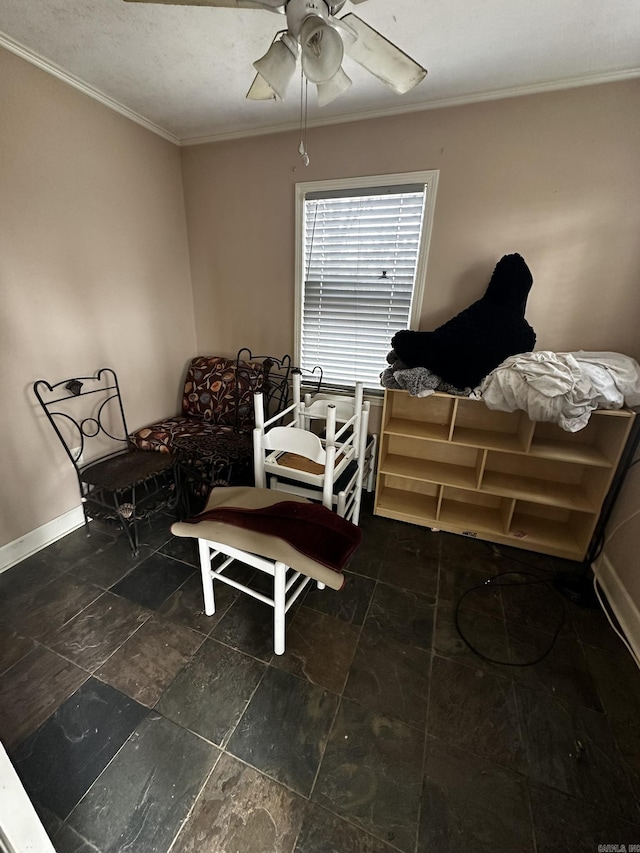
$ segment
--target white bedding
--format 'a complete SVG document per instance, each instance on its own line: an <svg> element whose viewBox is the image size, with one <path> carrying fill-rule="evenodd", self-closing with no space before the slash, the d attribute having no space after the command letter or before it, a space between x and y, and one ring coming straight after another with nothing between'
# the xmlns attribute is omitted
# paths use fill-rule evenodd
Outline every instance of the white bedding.
<svg viewBox="0 0 640 853"><path fill-rule="evenodd" d="M614 352L591 352L583 351L559 353L548 351L535 351L509 357L483 380L472 396L482 399L489 408L510 411L521 409L527 412L531 420L557 422L565 431L576 432L588 424L591 412L598 408L615 409L640 405L640 366L633 358Z"/></svg>

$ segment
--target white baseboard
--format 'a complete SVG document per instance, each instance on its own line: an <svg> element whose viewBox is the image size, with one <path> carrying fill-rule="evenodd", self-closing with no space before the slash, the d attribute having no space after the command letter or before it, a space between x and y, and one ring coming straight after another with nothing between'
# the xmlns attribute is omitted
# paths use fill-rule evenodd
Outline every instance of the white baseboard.
<svg viewBox="0 0 640 853"><path fill-rule="evenodd" d="M593 570L599 584L607 599L609 605L620 625L629 644L632 648L637 658L640 659L640 610L630 595L617 573L613 565L604 552L593 562Z"/></svg>
<svg viewBox="0 0 640 853"><path fill-rule="evenodd" d="M84 516L82 506L79 506L33 530L21 537L0 547L0 573L10 568L26 558L36 553L84 524Z"/></svg>

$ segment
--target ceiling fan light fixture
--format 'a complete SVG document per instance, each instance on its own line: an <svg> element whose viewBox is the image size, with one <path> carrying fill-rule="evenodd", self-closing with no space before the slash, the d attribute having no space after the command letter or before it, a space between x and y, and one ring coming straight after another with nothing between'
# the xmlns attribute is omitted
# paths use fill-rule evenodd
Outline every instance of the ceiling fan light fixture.
<svg viewBox="0 0 640 853"><path fill-rule="evenodd" d="M340 70L344 54L344 45L341 37L335 28L316 15L310 15L303 21L300 31L299 38L302 54L302 68L306 78L313 83L320 84L329 82Z"/></svg>
<svg viewBox="0 0 640 853"><path fill-rule="evenodd" d="M348 90L352 83L351 80L341 67L332 79L324 83L317 84L317 96L318 106L322 107L330 103L336 98Z"/></svg>
<svg viewBox="0 0 640 853"><path fill-rule="evenodd" d="M274 41L265 55L252 64L262 79L273 91L279 100L285 100L286 91L295 71L297 55L297 44L285 33L282 38Z"/></svg>
<svg viewBox="0 0 640 853"><path fill-rule="evenodd" d="M249 90L247 93L246 98L250 100L276 100L276 93L262 76L258 73L255 77Z"/></svg>

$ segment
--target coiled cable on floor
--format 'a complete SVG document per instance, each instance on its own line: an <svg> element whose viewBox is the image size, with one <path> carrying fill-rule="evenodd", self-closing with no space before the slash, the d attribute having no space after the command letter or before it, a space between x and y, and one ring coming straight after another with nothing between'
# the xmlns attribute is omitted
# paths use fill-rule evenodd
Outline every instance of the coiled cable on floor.
<svg viewBox="0 0 640 853"><path fill-rule="evenodd" d="M462 594L455 607L454 614L455 627L460 637L471 652L485 661L494 664L516 667L531 666L541 662L550 654L565 623L566 611L564 603L560 597L553 592L553 598L560 607L560 619L547 649L540 655L533 660L525 662L504 661L492 658L484 654L470 642L464 634L460 625L460 608L465 598L474 591L489 589L493 587L507 587L524 586L553 583L552 579L541 578L531 572L509 570L498 574L484 582L468 589ZM497 579L509 575L514 575L534 577L535 581L522 581L515 583L506 583L496 582ZM516 559L515 562L524 562Z"/></svg>
<svg viewBox="0 0 640 853"><path fill-rule="evenodd" d="M600 517L582 566L582 570L577 576L579 580L585 581L595 562L601 554L606 544L622 526L640 514L640 508L623 520L611 531L607 532L607 525L614 505L629 470L640 463L640 457L634 458L640 442L640 418L636 418L612 485L603 505ZM566 611L562 598L554 592L554 598L562 610L561 619L554 633L550 644L543 654L531 661L523 663L497 660L485 655L466 638L460 626L460 607L467 595L474 591L495 586L513 586L517 584L505 584L495 583L496 579L508 574L530 575L537 580L524 582L523 585L544 583L551 584L566 573L542 567L535 567L515 557L510 557L511 560L526 566L550 573L552 577L548 579L540 578L532 573L510 571L499 573L485 582L466 590L456 604L454 615L456 630L467 647L477 656L490 663L507 666L529 666L539 663L547 657L553 649L564 624ZM639 659L621 631L616 628L599 592L597 578L593 577L593 589L598 602L615 631L625 644L637 663ZM495 554L500 554L499 548L489 545Z"/></svg>

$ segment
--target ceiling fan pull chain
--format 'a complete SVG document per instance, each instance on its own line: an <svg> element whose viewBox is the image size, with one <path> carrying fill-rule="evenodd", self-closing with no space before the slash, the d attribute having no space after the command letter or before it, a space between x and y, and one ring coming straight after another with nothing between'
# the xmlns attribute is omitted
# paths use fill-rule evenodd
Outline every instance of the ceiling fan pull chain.
<svg viewBox="0 0 640 853"><path fill-rule="evenodd" d="M301 139L298 150L303 160L304 165L308 167L310 160L306 148L307 117L308 99L308 82L302 70L301 71L300 117Z"/></svg>

